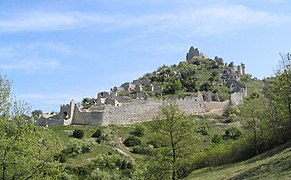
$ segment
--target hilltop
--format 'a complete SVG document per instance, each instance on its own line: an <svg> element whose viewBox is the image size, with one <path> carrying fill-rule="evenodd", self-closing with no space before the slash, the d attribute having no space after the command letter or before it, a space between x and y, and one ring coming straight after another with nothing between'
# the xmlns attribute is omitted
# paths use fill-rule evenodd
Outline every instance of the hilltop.
<svg viewBox="0 0 291 180"><path fill-rule="evenodd" d="M96 98L84 98L81 104L72 101L68 104L61 105L59 114L43 114L37 118L37 125L68 125L72 124L91 125L126 124L138 123L151 120L157 115L159 108L165 99L175 99L183 110L189 114L203 114L209 111L223 113L226 109L228 105L240 105L247 94L247 87L243 81L250 77L245 72L245 65L242 63L236 66L233 62L225 63L222 58L217 57L210 59L196 48L191 47L186 56L186 60L170 66L164 65L160 67L154 72L148 73L138 79L111 88L109 92L99 92Z"/></svg>
<svg viewBox="0 0 291 180"><path fill-rule="evenodd" d="M2 156L2 176L23 179L33 178L39 179L161 179L204 178L239 179L243 178L288 177L290 173L290 137L291 133L290 70L291 54L282 57L281 67L275 77L265 79L261 81L246 75L244 65L225 64L222 59L211 60L203 54L197 53L198 49L190 48L186 61L181 62L177 65L163 66L156 71L148 74L130 83L126 83L107 92L99 92L97 98L90 101L83 101L83 106L72 101L66 105L61 105L60 113L38 117L45 127L36 126L30 118L24 115L25 111L23 104L10 103L10 81L1 77L2 98L4 107L1 112L1 148L4 152ZM222 92L217 88L228 88L229 99L223 100ZM211 79L213 71L218 71L217 79ZM145 94L144 98L137 97L138 93ZM212 112L225 112L219 116ZM160 88L157 92L153 91L155 86ZM188 81L194 83L190 86L186 86ZM149 87L142 84L149 81ZM121 95L128 92L131 96ZM206 78L207 83L199 78ZM246 96L247 90L251 93ZM242 84L247 82L248 86Z"/></svg>

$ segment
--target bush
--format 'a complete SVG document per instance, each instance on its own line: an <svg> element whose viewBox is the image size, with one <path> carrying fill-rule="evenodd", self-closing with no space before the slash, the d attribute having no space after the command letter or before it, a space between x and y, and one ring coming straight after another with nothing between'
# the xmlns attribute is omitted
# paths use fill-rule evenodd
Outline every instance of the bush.
<svg viewBox="0 0 291 180"><path fill-rule="evenodd" d="M65 163L67 159L67 158L66 154L62 153L58 153L60 154L56 154L54 157L55 160L61 163Z"/></svg>
<svg viewBox="0 0 291 180"><path fill-rule="evenodd" d="M236 127L233 127L229 128L225 130L225 134L223 135L223 139L230 139L235 140L239 138L242 134L241 130Z"/></svg>
<svg viewBox="0 0 291 180"><path fill-rule="evenodd" d="M77 138L82 139L84 135L84 131L80 129L76 129L75 131L74 129L73 136L75 138Z"/></svg>
<svg viewBox="0 0 291 180"><path fill-rule="evenodd" d="M219 144L221 143L223 139L222 138L221 136L216 134L216 136L215 134L212 138L212 143Z"/></svg>
<svg viewBox="0 0 291 180"><path fill-rule="evenodd" d="M164 146L164 143L157 139L153 139L145 143L148 145L153 147L154 148L158 148Z"/></svg>
<svg viewBox="0 0 291 180"><path fill-rule="evenodd" d="M102 131L99 129L97 129L95 133L90 137L94 138L98 138L102 136Z"/></svg>
<svg viewBox="0 0 291 180"><path fill-rule="evenodd" d="M128 147L132 147L138 145L142 144L141 143L141 140L138 138L134 136L130 136L124 140L123 144Z"/></svg>
<svg viewBox="0 0 291 180"><path fill-rule="evenodd" d="M96 142L99 144L101 144L102 141L101 138L97 138Z"/></svg>
<svg viewBox="0 0 291 180"><path fill-rule="evenodd" d="M136 146L134 147L133 148L132 153L137 154L151 155L152 153L152 148L151 148L147 146Z"/></svg>
<svg viewBox="0 0 291 180"><path fill-rule="evenodd" d="M83 145L82 148L82 153L87 153L91 152L92 147L90 146L92 145L85 144L87 145Z"/></svg>
<svg viewBox="0 0 291 180"><path fill-rule="evenodd" d="M209 130L209 125L204 123L200 126L199 127L197 131L199 133L200 133L205 136L209 134L208 132Z"/></svg>
<svg viewBox="0 0 291 180"><path fill-rule="evenodd" d="M145 132L144 128L145 127L143 127L139 125L140 126L136 126L134 130L134 132L133 130L130 134L134 135L135 136L140 137L144 136L144 130Z"/></svg>
<svg viewBox="0 0 291 180"><path fill-rule="evenodd" d="M228 116L226 121L224 122L228 123L235 122L237 119L237 115L233 114L229 114L229 116Z"/></svg>

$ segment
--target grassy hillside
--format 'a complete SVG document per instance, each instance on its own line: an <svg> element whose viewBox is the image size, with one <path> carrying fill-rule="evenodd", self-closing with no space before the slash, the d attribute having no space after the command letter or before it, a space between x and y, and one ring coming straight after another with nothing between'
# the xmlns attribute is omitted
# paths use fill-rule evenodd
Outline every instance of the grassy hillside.
<svg viewBox="0 0 291 180"><path fill-rule="evenodd" d="M217 180L221 179L230 179L234 180L243 179L290 179L291 175L291 140L290 142L282 146L267 152L261 155L245 161L239 163L226 165L217 167L211 169L207 168L197 170L191 173L191 175L184 179L188 180L201 179L205 180L209 179L213 179Z"/></svg>
<svg viewBox="0 0 291 180"><path fill-rule="evenodd" d="M106 179L108 177L105 173L116 174L116 179L123 178L127 179L138 170L137 168L144 165L151 157L155 147L156 146L161 147L163 142L155 141L153 125L160 122L154 121L150 122L146 122L141 124L126 125L122 126L111 125L106 127L88 126L79 126L75 125L71 126L55 126L49 127L49 131L52 133L62 141L63 147L59 147L63 150L64 159L62 163L66 168L66 172L71 179L83 178L84 179L88 178L89 179L94 177L94 173L98 174L95 176L101 176ZM202 135L200 132L196 134L197 139L201 139L196 142L197 151L206 148L210 146L212 138L215 134L224 134L226 129L232 126L236 126L236 123L225 124L220 122L225 120L208 117L196 116L190 117L196 122L197 130L203 128L207 134ZM123 143L124 140L130 136L132 136L137 129L141 129L143 135L135 137L141 140L141 144L133 147L126 147ZM134 167L131 169L122 169L116 165L118 161L125 161L131 163ZM84 137L81 139L72 138L73 130L80 129L85 132ZM97 142L97 138L90 137L99 129L103 135L100 142ZM96 172L96 168L100 170L101 171ZM101 160L105 162L100 162Z"/></svg>

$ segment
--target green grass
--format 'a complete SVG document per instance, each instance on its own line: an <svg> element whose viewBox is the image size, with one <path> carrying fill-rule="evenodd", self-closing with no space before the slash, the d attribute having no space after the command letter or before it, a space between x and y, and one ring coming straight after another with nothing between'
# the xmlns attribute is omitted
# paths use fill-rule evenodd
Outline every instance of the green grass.
<svg viewBox="0 0 291 180"><path fill-rule="evenodd" d="M65 163L64 164L65 166L76 167L85 167L90 166L95 158L100 157L99 155L105 155L114 154L119 156L123 159L125 159L130 162L134 162L135 167L142 165L149 160L149 155L137 154L131 153L133 147L128 148L123 145L123 141L129 136L130 136L132 131L138 126L143 127L144 131L144 136L138 138L140 138L144 146L148 146L147 141L148 143L152 139L155 132L153 125L159 123L159 121L152 121L139 124L125 125L122 126L112 125L104 127L96 126L80 126L76 125L64 126L53 126L48 128L52 133L62 141L63 145L62 149L65 149L69 147L74 147L87 145L90 141L93 145L90 152L83 153L79 154L73 154L68 155ZM198 133L195 140L197 149L203 149L208 148L211 144L211 140L212 136L216 134L220 135L224 134L225 129L230 125L224 124L217 124L217 122L221 122L221 120L214 117L196 116L190 116L195 122L197 128L203 124L207 124L209 127L208 131L208 135L202 135ZM96 139L90 137L99 129L107 136L102 140L101 144L97 144ZM84 131L84 137L81 139L77 139L71 136L75 129L80 129ZM121 154L116 149L123 152L128 155L125 156Z"/></svg>
<svg viewBox="0 0 291 180"><path fill-rule="evenodd" d="M193 172L185 179L189 180L202 179L209 180L213 179L217 180L228 179L236 180L241 179L290 179L291 175L291 140L290 142L281 147L274 149L254 158L238 163L232 164L211 168L212 169L206 168L200 169Z"/></svg>

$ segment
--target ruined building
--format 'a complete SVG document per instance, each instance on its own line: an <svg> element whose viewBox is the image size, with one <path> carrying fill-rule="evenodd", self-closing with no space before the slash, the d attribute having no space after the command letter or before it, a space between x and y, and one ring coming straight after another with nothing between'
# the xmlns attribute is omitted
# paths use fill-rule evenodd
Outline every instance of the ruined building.
<svg viewBox="0 0 291 180"><path fill-rule="evenodd" d="M117 87L110 88L110 92L99 92L93 104L86 108L79 105L72 100L69 104L59 106L61 111L57 114L44 114L35 120L37 125L46 125L50 126L55 125L70 125L74 124L83 125L97 125L104 126L112 124L130 124L153 120L156 115L157 117L161 105L163 104L163 100L152 98L147 98L146 93L150 92L156 94L161 94L163 90L162 87L153 85L149 79L139 79L132 82L127 82ZM228 65L226 64L222 73L221 76L224 85L229 86L231 96L229 100L221 102L218 93L207 92L203 95L199 92L192 94L183 98L175 98L180 107L184 111L189 114L202 113L214 109L225 109L229 103L236 105L242 104L244 98L247 94L247 87L238 82L240 78L240 76L245 74L245 65L243 64L235 66L233 62ZM188 61L195 57L200 57L205 58L205 56L196 48L191 47L186 57ZM177 77L182 76L178 72L174 73ZM125 95L134 95L132 98ZM147 92L144 91L146 88Z"/></svg>
<svg viewBox="0 0 291 180"><path fill-rule="evenodd" d="M195 47L191 46L188 53L186 55L186 60L189 61L193 59L195 57L199 57L203 59L207 58L207 56L200 52L198 48L193 48Z"/></svg>

